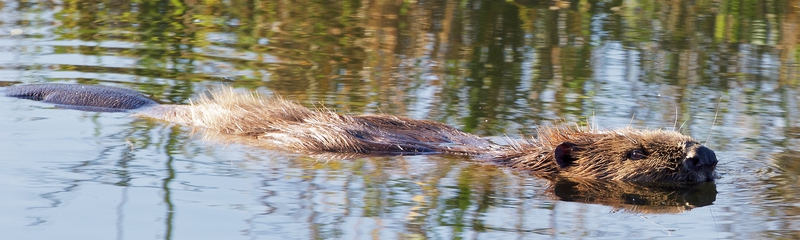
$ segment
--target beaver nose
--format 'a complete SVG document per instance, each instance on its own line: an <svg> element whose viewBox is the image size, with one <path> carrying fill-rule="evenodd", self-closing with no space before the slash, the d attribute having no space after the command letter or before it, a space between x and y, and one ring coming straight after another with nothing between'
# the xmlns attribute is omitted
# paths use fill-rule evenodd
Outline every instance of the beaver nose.
<svg viewBox="0 0 800 240"><path fill-rule="evenodd" d="M686 158L684 164L688 169L697 170L704 168L708 168L713 171L718 161L714 152L708 148L704 146L699 146L687 152Z"/></svg>

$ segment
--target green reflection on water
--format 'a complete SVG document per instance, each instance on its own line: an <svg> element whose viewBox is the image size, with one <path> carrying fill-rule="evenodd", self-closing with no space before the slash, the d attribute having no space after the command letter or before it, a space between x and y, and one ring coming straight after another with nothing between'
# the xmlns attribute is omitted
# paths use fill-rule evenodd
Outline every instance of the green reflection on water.
<svg viewBox="0 0 800 240"><path fill-rule="evenodd" d="M735 150L741 147L793 149L796 137L798 66L798 1L458 1L70 1L59 2L2 1L0 11L30 14L0 26L25 29L25 34L2 39L22 39L35 43L0 51L26 57L2 63L0 70L25 70L24 75L47 75L47 80L125 85L150 94L164 103L186 103L206 87L221 84L276 93L309 105L323 102L328 107L351 113L385 113L427 118L452 124L468 132L491 136L533 134L537 125L561 120L578 121L593 115L607 118L614 127L627 125L630 118L642 119L633 126L684 126L683 133L706 137L714 120L724 128L710 141L718 149ZM435 226L451 226L455 235L492 230L491 222L475 218L497 204L495 197L525 198L525 194L497 190L516 187L508 174L447 162L425 177L391 176L385 172L397 164L396 159L359 159L344 171L330 162L326 168L297 159L292 168L326 172L347 171L364 182L362 216L373 218L387 217L396 205L414 205L419 214L406 223L409 231L425 237ZM168 209L166 238L171 238L173 212L180 209L169 200L175 171L167 161L168 176L163 179L164 202ZM165 155L180 151L178 129L166 135ZM554 234L560 230L521 224L512 231ZM438 180L456 178L453 195L441 196ZM425 200L413 201L398 194L388 201L382 197L405 189ZM771 119L786 121L787 129L762 127ZM146 149L152 141L144 134L134 137ZM65 62L37 57L48 55L60 56ZM767 150L748 153L762 159ZM407 178L418 180L422 184L409 184ZM313 225L325 231L331 225ZM118 164L124 169L127 165L124 159ZM795 166L786 159L782 165ZM717 107L722 114L714 118Z"/></svg>

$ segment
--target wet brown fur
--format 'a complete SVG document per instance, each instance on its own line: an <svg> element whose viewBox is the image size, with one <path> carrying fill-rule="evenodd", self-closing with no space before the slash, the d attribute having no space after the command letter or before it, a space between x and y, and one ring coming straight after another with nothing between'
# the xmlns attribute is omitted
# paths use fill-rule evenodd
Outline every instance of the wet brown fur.
<svg viewBox="0 0 800 240"><path fill-rule="evenodd" d="M701 145L690 137L673 131L624 129L612 131L601 131L585 127L541 127L537 137L522 141L513 141L508 145L499 145L438 122L386 115L367 115L357 116L341 115L326 109L312 110L277 97L263 97L256 94L238 93L231 89L219 89L187 105L158 105L144 109L136 114L201 128L213 133L234 137L250 144L307 153L348 153L377 155L392 154L433 154L437 153L477 155L489 162L517 169L528 170L541 174L580 178L635 181L700 182L713 180L714 164L697 169L689 169L682 164L688 153ZM638 150L647 154L644 159L630 160L631 150ZM567 161L557 162L556 155L561 152L568 153Z"/></svg>
<svg viewBox="0 0 800 240"><path fill-rule="evenodd" d="M684 168L682 162L685 157L687 148L701 145L690 137L673 131L653 130L639 130L628 128L615 130L603 131L582 127L565 127L545 127L539 130L538 137L514 144L509 153L494 159L498 163L518 169L525 169L537 172L557 172L563 176L570 177L649 182L655 181L676 182L695 182L710 181L709 176L701 172L695 172ZM575 160L568 167L562 167L557 164L553 153L558 145L565 142L574 143L577 150L573 151ZM638 149L648 154L646 158L637 160L629 160L629 154L633 149Z"/></svg>

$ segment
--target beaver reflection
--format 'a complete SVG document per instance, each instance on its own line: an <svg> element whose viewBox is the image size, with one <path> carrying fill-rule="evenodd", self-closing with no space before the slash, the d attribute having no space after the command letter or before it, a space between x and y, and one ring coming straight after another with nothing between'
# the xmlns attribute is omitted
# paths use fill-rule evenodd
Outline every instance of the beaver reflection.
<svg viewBox="0 0 800 240"><path fill-rule="evenodd" d="M645 213L681 213L699 207L711 205L716 199L716 186L713 182L695 183L655 183L599 180L589 179L572 179L560 178L551 180L550 185L547 192L559 200L565 201L606 205L618 210Z"/></svg>

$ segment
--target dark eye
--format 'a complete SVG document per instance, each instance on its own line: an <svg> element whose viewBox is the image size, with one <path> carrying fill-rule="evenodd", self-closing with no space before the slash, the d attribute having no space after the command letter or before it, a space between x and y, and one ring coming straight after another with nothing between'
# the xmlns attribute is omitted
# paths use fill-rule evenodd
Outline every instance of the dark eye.
<svg viewBox="0 0 800 240"><path fill-rule="evenodd" d="M646 156L643 151L639 149L635 149L630 152L628 158L632 160L639 160L645 158Z"/></svg>

